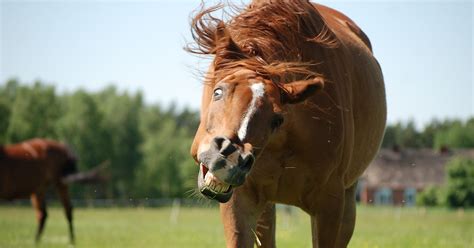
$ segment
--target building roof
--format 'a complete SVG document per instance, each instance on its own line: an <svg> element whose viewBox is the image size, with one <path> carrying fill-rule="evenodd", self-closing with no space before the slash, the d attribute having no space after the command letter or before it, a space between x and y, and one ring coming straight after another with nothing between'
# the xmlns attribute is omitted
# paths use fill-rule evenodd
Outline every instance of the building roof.
<svg viewBox="0 0 474 248"><path fill-rule="evenodd" d="M369 187L374 187L404 188L411 187L419 189L435 185L442 185L445 181L445 166L453 157L458 156L474 158L474 149L460 150L451 151L445 150L441 152L430 149L411 149L381 149L367 169L361 177L362 183Z"/></svg>

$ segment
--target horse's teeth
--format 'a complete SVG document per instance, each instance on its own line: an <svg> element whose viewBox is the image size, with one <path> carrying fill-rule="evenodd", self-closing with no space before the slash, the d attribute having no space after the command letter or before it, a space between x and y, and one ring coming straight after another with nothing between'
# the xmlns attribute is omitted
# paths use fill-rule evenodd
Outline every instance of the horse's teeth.
<svg viewBox="0 0 474 248"><path fill-rule="evenodd" d="M208 172L205 177L204 180L207 187L217 193L222 193L228 191L230 187L228 184L217 181L217 180L214 175L211 174L213 173Z"/></svg>
<svg viewBox="0 0 474 248"><path fill-rule="evenodd" d="M210 173L206 174L205 180L206 184L210 184L212 180L211 179Z"/></svg>

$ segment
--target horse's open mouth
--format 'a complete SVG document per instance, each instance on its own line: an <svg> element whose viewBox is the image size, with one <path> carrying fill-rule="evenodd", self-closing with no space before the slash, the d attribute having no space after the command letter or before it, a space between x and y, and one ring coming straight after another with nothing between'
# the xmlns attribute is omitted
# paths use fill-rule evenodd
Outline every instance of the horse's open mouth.
<svg viewBox="0 0 474 248"><path fill-rule="evenodd" d="M228 201L232 195L232 187L231 185L221 181L210 172L209 172L207 167L202 163L200 163L200 169L198 177L198 185L200 192L208 198L216 200L222 203L224 203Z"/></svg>

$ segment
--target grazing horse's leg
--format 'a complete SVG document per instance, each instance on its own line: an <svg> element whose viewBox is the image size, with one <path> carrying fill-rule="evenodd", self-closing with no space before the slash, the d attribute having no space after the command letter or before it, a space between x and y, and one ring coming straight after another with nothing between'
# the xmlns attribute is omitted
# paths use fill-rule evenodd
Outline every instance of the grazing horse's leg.
<svg viewBox="0 0 474 248"><path fill-rule="evenodd" d="M316 211L316 215L313 219L315 222L312 227L316 227L312 236L316 235L316 238L313 238L313 242L317 241L318 246L313 243L313 247L328 248L336 247L337 242L342 224L342 220L344 208L344 195L345 191L343 185L339 185L336 183L329 185L327 189L319 199L319 203ZM342 182L342 180L336 180L336 182Z"/></svg>
<svg viewBox="0 0 474 248"><path fill-rule="evenodd" d="M276 247L275 239L276 223L276 218L275 203L267 203L265 208L263 212L260 216L257 222L257 227L256 232L261 243L261 247Z"/></svg>
<svg viewBox="0 0 474 248"><path fill-rule="evenodd" d="M69 236L71 244L74 244L74 238L75 240L73 226L72 205L70 199L67 185L64 184L60 182L61 183L57 183L57 190L61 201L64 208L69 227Z"/></svg>
<svg viewBox="0 0 474 248"><path fill-rule="evenodd" d="M231 248L237 247L240 248L250 248L254 246L255 238L256 232L255 234L257 216L262 212L265 205L263 204L259 207L252 199L248 189L245 185L235 189L233 195L229 201L229 202L220 204L221 217L224 227L226 242L226 247Z"/></svg>
<svg viewBox="0 0 474 248"><path fill-rule="evenodd" d="M45 201L44 192L36 192L38 193L33 193L31 196L31 201L34 208L36 212L37 222L38 220L38 225L37 232L35 238L35 242L39 242L42 233L44 228L45 222L47 218L46 202Z"/></svg>
<svg viewBox="0 0 474 248"><path fill-rule="evenodd" d="M341 229L337 247L347 247L348 244L352 236L354 229L355 225L356 213L356 204L355 197L356 193L357 183L353 185L345 191L344 210Z"/></svg>

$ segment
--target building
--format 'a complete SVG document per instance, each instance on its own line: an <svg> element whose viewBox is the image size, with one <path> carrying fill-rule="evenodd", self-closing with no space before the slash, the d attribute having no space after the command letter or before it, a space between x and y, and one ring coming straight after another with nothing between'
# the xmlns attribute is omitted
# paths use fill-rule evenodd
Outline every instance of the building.
<svg viewBox="0 0 474 248"><path fill-rule="evenodd" d="M442 186L445 182L445 166L453 157L458 156L474 158L474 149L451 151L445 148L439 151L428 149L400 149L396 147L392 149L381 149L376 157L359 180L357 198L363 204L389 205L410 206L415 205L417 193L423 191L426 187L433 186Z"/></svg>

